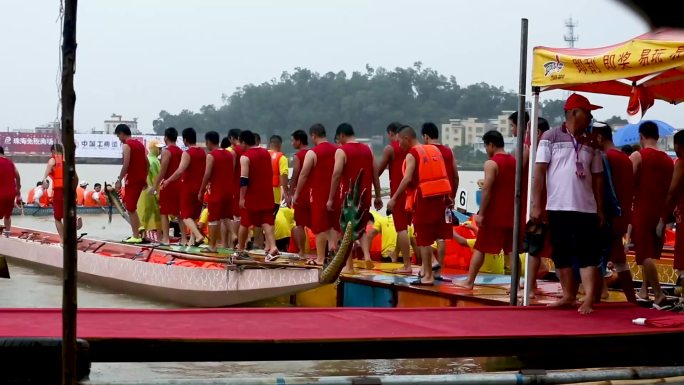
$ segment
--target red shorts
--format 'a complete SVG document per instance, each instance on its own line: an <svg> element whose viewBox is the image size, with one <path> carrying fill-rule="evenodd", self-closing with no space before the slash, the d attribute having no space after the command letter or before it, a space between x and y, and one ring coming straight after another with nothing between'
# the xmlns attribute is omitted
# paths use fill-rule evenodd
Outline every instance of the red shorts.
<svg viewBox="0 0 684 385"><path fill-rule="evenodd" d="M297 226L311 227L311 208L309 203L306 204L296 203L293 205L294 211L294 219Z"/></svg>
<svg viewBox="0 0 684 385"><path fill-rule="evenodd" d="M202 202L198 198L198 190L192 189L188 189L181 192L180 197L180 219L192 219L197 220L201 216L202 208Z"/></svg>
<svg viewBox="0 0 684 385"><path fill-rule="evenodd" d="M325 203L312 202L311 207L311 229L314 234L318 234L333 229L341 233L340 219L341 209L339 206L335 206L332 211L328 211Z"/></svg>
<svg viewBox="0 0 684 385"><path fill-rule="evenodd" d="M209 200L208 205L208 222L214 222L226 219L232 219L232 202L226 199L220 200Z"/></svg>
<svg viewBox="0 0 684 385"><path fill-rule="evenodd" d="M180 184L175 184L168 186L159 192L159 199L160 215L171 215L178 216L180 213Z"/></svg>
<svg viewBox="0 0 684 385"><path fill-rule="evenodd" d="M143 190L147 187L147 183L145 181L141 182L128 182L125 186L125 194L123 198L124 208L129 212L135 212L137 209L137 204L140 196Z"/></svg>
<svg viewBox="0 0 684 385"><path fill-rule="evenodd" d="M484 253L493 254L498 254L503 250L505 254L511 253L513 240L513 229L504 227L492 226L484 226L484 225L479 228L474 249Z"/></svg>
<svg viewBox="0 0 684 385"><path fill-rule="evenodd" d="M656 237L657 217L656 220L634 221L632 232L631 234L634 245L635 259L638 265L642 265L644 260L649 258L656 259L660 259L663 245L663 240Z"/></svg>
<svg viewBox="0 0 684 385"><path fill-rule="evenodd" d="M431 224L425 223L414 223L414 229L416 240L417 246L422 247L428 247L432 245L436 240L440 239L440 234L441 230L440 226L436 226Z"/></svg>
<svg viewBox="0 0 684 385"><path fill-rule="evenodd" d="M64 217L64 208L63 189L53 189L52 205L53 207L53 216L55 220L61 221Z"/></svg>
<svg viewBox="0 0 684 385"><path fill-rule="evenodd" d="M257 227L264 225L274 225L273 209L269 209L254 211L250 210L242 209L240 219L240 225L246 227L256 226Z"/></svg>
<svg viewBox="0 0 684 385"><path fill-rule="evenodd" d="M675 238L674 259L673 268L679 270L684 270L684 225L680 225L678 222L677 227L679 231L675 231Z"/></svg>
<svg viewBox="0 0 684 385"><path fill-rule="evenodd" d="M405 205L405 194L402 194L402 196L398 198L396 202L393 210L391 214L393 219L394 225L396 232L404 231L407 230L409 222L409 214L406 210Z"/></svg>
<svg viewBox="0 0 684 385"><path fill-rule="evenodd" d="M16 197L14 196L7 196L9 197L4 197L0 198L0 218L6 218L11 216L13 210Z"/></svg>

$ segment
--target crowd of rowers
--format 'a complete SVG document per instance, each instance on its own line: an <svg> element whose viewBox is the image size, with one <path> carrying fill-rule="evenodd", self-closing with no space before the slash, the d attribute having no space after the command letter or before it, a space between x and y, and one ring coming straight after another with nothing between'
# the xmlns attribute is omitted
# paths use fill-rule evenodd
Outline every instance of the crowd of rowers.
<svg viewBox="0 0 684 385"><path fill-rule="evenodd" d="M122 123L114 131L123 145L123 166L114 187L120 190L125 183L124 205L130 217L132 236L124 242L142 243L137 205L143 191L157 198L161 217L161 243L169 243L169 217L181 218L180 244L201 245L206 240L197 223L206 200L209 252L221 246L237 250L234 258L250 258L245 252L250 232L256 241L261 236L268 261L279 257L273 224L281 205L293 208L293 237L298 250L305 250L307 230L314 234L316 255L308 263L320 265L337 249L341 234L340 217L342 200L360 174L362 222L371 222L370 206L379 211L383 206L378 175L389 170L390 196L385 207L396 231L396 251L405 265L396 272L411 274L411 226L415 238L414 251L422 269L412 285L432 285L441 275L433 269L433 244L437 244L436 266L444 266L444 241L455 237L450 212L459 182L457 165L452 150L438 143L438 128L432 123L423 123L420 132L405 124L393 123L386 128L390 142L377 162L368 146L356 140L353 126L344 122L337 127L333 143L329 142L323 124L313 124L307 133L299 129L292 134L292 144L296 151L291 179L287 157L281 152L282 138L271 136L268 150L259 145L255 132L231 129L222 142L217 131L205 133L206 150L197 145L196 130L187 127L181 133L185 151L176 146L177 129L166 129L157 170L150 179L150 164L143 143L131 138L130 128ZM572 94L565 103L565 123L553 129L540 117L529 223L522 214L520 245L526 244L532 264L526 282L534 292L541 258L552 258L564 295L552 306L575 306L580 282L586 292L578 311L586 315L601 298L603 276L610 262L628 301L647 300L652 287L654 307L663 307L667 299L660 286L654 260L661 256L665 225L681 219L676 213L684 209L684 163L674 161L658 147L658 127L648 120L640 125L640 149L628 155L613 145L611 126L594 121L590 111L600 108L578 94ZM472 290L486 254L505 254L512 259L516 158L505 151L503 136L497 131L488 131L482 137L489 160L485 161L480 209L473 219L478 229L467 279L454 281L453 285ZM62 161L58 145L45 173L53 178L53 203L58 208L62 193L58 194ZM3 157L0 163L0 175L16 175L16 185L4 183L0 203L13 201L20 179L12 163ZM641 289L635 292L624 245L631 243L644 277ZM676 232L674 268L684 273L684 232ZM524 139L523 187L527 187L530 136L529 121ZM674 136L676 155L684 157L684 131ZM360 244L368 251L372 232L361 237ZM511 116L515 136L517 116ZM524 188L522 202L527 202L528 191ZM354 270L351 258L345 270Z"/></svg>

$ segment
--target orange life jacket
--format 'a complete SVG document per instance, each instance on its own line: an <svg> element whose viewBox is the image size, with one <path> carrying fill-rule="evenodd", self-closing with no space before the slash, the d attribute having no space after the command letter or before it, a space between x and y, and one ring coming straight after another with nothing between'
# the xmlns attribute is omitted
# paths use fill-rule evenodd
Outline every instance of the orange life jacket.
<svg viewBox="0 0 684 385"><path fill-rule="evenodd" d="M33 204L35 197L35 188L34 188L30 190L28 194L27 201L28 204Z"/></svg>
<svg viewBox="0 0 684 385"><path fill-rule="evenodd" d="M275 188L281 185L280 181L280 177L279 162L283 155L281 152L269 151L271 156L272 174L273 172L272 179L272 186Z"/></svg>
<svg viewBox="0 0 684 385"><path fill-rule="evenodd" d="M84 199L85 189L79 186L76 189L76 204L82 206L84 205Z"/></svg>
<svg viewBox="0 0 684 385"><path fill-rule="evenodd" d="M43 194L40 198L39 201L40 206L43 207L49 207L51 204L51 197L49 193L49 191L44 189Z"/></svg>
<svg viewBox="0 0 684 385"><path fill-rule="evenodd" d="M85 191L84 196L84 206L89 207L96 207L102 205L102 206L106 205L106 198L105 193L101 191L99 195L98 201L93 198L94 190L88 190L90 191Z"/></svg>
<svg viewBox="0 0 684 385"><path fill-rule="evenodd" d="M63 181L63 155L59 154L55 154L52 158L55 160L55 164L50 175L53 180L53 189L55 188L62 189L64 184Z"/></svg>
<svg viewBox="0 0 684 385"><path fill-rule="evenodd" d="M418 186L411 191L407 192L406 205L406 209L412 211L417 192L421 192L422 197L431 197L450 194L451 188L443 158L441 153L437 147L432 145L421 145L419 144L414 147L420 158L416 160L416 167L414 172L418 172ZM406 161L403 162L403 172L405 175L406 169Z"/></svg>

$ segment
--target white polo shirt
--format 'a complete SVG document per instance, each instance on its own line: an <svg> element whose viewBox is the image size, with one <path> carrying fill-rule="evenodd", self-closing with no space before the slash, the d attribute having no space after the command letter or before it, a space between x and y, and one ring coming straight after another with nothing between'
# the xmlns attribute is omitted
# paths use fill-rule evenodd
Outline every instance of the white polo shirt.
<svg viewBox="0 0 684 385"><path fill-rule="evenodd" d="M604 169L599 151L590 146L587 137L581 137L578 144L564 128L554 128L544 133L539 143L536 159L536 163L547 163L548 167L546 180L547 196L547 204L546 209L550 211L570 211L586 213L597 213L597 207L592 184L593 174L602 173ZM583 164L584 178L577 175L577 160Z"/></svg>

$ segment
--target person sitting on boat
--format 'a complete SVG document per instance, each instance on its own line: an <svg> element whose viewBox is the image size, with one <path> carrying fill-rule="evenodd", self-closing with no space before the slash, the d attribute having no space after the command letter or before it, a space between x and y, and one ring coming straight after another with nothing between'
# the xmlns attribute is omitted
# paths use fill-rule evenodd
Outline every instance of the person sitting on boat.
<svg viewBox="0 0 684 385"><path fill-rule="evenodd" d="M0 216L4 221L4 233L8 235L11 228L11 218L13 209L17 203L21 203L21 180L20 175L16 166L10 159L5 156L3 147L0 147Z"/></svg>
<svg viewBox="0 0 684 385"><path fill-rule="evenodd" d="M30 190L27 199L27 204L31 204L42 207L49 207L50 203L49 197L46 191L47 189L43 181L39 181L34 188ZM49 187L49 181L48 184Z"/></svg>
<svg viewBox="0 0 684 385"><path fill-rule="evenodd" d="M279 251L287 253L290 242L290 237L295 226L294 214L295 216L294 209L287 207L281 207L276 215L274 226L274 234L276 245Z"/></svg>
<svg viewBox="0 0 684 385"><path fill-rule="evenodd" d="M87 181L81 181L79 185L76 189L76 205L79 206L84 206L84 196L87 186L89 185Z"/></svg>
<svg viewBox="0 0 684 385"><path fill-rule="evenodd" d="M94 183L94 190L87 190L84 194L84 206L88 207L92 207L105 206L107 203L106 195L102 192L102 188L100 183Z"/></svg>
<svg viewBox="0 0 684 385"><path fill-rule="evenodd" d="M400 247L398 247L398 242L399 234L396 230L394 222L394 214L384 216L371 209L371 219L366 233L368 238L368 242L362 245L365 260L371 259L373 240L379 235L381 238L380 258L382 262L388 262L397 263L402 252ZM415 248L415 240L412 226L408 225L406 229L409 240L409 254L405 257L402 254L402 260L405 258L409 260L409 267L411 257ZM412 271L407 272L396 270L395 272L411 273Z"/></svg>
<svg viewBox="0 0 684 385"><path fill-rule="evenodd" d="M47 164L43 180L44 193L49 185L48 176L53 182L52 194L53 214L56 229L60 237L62 244L64 237L63 221L64 215L64 201L63 197L64 177L64 169L63 146L60 144L53 144L51 147L51 153L52 155ZM81 218L77 218L77 230L82 227L82 222ZM78 183L78 176L74 174L75 183Z"/></svg>
<svg viewBox="0 0 684 385"><path fill-rule="evenodd" d="M143 240L140 234L140 220L137 211L137 206L138 200L142 192L147 186L147 179L149 166L145 151L144 145L139 141L132 138L132 134L129 126L125 124L120 124L115 127L114 133L123 145L123 165L114 187L118 190L122 189L124 178L126 192L123 198L123 202L126 210L128 212L132 234L129 238L123 242L132 244L141 243Z"/></svg>

